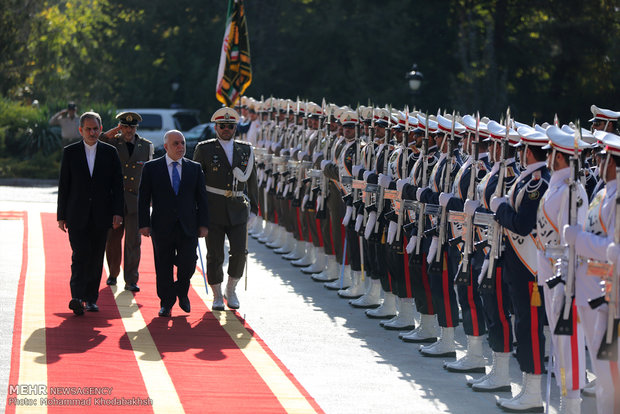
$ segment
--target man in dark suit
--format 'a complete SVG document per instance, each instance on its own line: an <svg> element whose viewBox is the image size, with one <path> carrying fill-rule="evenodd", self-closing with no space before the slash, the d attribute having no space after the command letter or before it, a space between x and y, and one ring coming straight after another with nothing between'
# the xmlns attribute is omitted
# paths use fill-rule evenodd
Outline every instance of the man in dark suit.
<svg viewBox="0 0 620 414"><path fill-rule="evenodd" d="M206 188L211 208L210 213L209 234L206 239L207 249L207 275L214 297L212 310L224 310L223 296L221 286L223 279L224 245L225 237L228 237L230 248L226 292L227 306L232 309L239 309L239 302L235 290L238 282L243 275L247 251L247 228L252 226L258 212L258 193L253 151L250 144L233 139L239 116L237 112L230 108L220 108L213 114L212 120L216 125L217 138L202 142L195 147L194 160L200 164L205 175Z"/></svg>
<svg viewBox="0 0 620 414"><path fill-rule="evenodd" d="M119 156L115 148L98 140L102 130L101 118L96 112L86 112L80 118L79 130L84 140L69 145L64 148L58 188L57 217L59 228L63 231L68 231L72 252L71 278L70 283L72 298L68 306L77 315L83 315L85 301L87 311L99 311L96 304L101 277L107 233L110 226L117 228L121 226L124 204L122 174Z"/></svg>
<svg viewBox="0 0 620 414"><path fill-rule="evenodd" d="M181 132L173 130L166 133L164 137L164 146L166 153L163 157L147 162L144 166L140 183L138 199L138 219L141 234L146 237L152 236L156 273L157 293L160 299L160 307L159 316L171 317L171 309L178 296L180 308L190 313L190 302L188 298L190 279L195 272L197 256L196 249L198 237L206 237L208 222L207 197L204 178L200 165L183 157L185 153L185 138ZM177 282L173 281L173 265L177 265ZM152 215L148 210L152 202Z"/></svg>

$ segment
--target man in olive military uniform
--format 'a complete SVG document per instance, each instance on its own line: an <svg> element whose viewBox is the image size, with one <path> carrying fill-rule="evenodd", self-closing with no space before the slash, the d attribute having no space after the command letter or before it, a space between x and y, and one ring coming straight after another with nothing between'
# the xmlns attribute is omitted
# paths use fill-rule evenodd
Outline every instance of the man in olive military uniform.
<svg viewBox="0 0 620 414"><path fill-rule="evenodd" d="M231 108L221 108L214 113L211 120L215 125L217 137L200 143L195 147L194 160L201 164L205 177L209 208L209 232L206 238L207 252L207 278L214 295L213 310L225 310L221 286L223 279L224 245L225 236L228 237L230 248L229 254L228 279L226 290L227 305L231 309L239 309L239 301L235 292L236 285L242 276L246 262L247 228L252 226L258 212L258 191L253 149L250 144L233 139L239 119L239 114Z"/></svg>
<svg viewBox="0 0 620 414"><path fill-rule="evenodd" d="M125 212L123 224L118 228L110 229L106 245L106 254L109 271L109 277L106 281L107 285L116 285L116 280L119 274L122 254L121 243L124 234L124 271L125 289L135 292L141 291L137 284L139 276L138 269L141 253L141 239L138 227L138 191L142 170L144 163L152 159L154 151L154 145L149 141L136 134L138 123L143 120L139 114L132 112L122 112L115 117L119 120L118 126L101 135L101 140L112 145L117 149L122 168L124 182Z"/></svg>

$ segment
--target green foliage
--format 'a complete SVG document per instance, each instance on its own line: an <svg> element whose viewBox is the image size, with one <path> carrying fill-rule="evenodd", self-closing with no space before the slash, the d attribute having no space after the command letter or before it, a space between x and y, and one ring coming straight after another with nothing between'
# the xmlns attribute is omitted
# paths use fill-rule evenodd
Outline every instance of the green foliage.
<svg viewBox="0 0 620 414"><path fill-rule="evenodd" d="M466 114L477 110L496 118L509 104L520 121L550 120L557 111L561 121L587 117L590 104L618 109L617 96L620 77L620 23L617 0L584 1L570 0L481 0L407 1L283 0L261 1L249 0L245 2L252 54L253 82L246 94L253 96L300 97L320 102L322 97L341 105L368 101L400 107L407 103L434 113L437 108L450 108ZM0 9L0 95L26 100L35 98L50 108L63 108L68 100L76 101L82 111L91 108L90 102L110 102L115 107L168 107L173 103L200 109L204 120L219 106L214 93L227 5L225 0L175 0L174 5L164 0L59 0L33 1L5 0ZM414 62L425 75L419 95L411 96L404 76ZM181 86L175 94L170 87L173 80L178 80ZM103 128L114 126L114 119L106 119Z"/></svg>
<svg viewBox="0 0 620 414"><path fill-rule="evenodd" d="M22 159L7 157L9 158L0 157L0 178L22 178L45 179L57 179L59 174L62 151L60 149L47 156L41 152L36 153L31 159Z"/></svg>

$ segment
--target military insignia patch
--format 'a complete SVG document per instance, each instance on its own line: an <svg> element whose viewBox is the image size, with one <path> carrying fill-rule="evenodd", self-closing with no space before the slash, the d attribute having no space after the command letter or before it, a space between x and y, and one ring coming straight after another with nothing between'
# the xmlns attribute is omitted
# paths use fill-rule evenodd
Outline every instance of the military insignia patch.
<svg viewBox="0 0 620 414"><path fill-rule="evenodd" d="M531 200L537 200L540 196L540 194L538 190L534 190L536 191L528 192L528 198Z"/></svg>

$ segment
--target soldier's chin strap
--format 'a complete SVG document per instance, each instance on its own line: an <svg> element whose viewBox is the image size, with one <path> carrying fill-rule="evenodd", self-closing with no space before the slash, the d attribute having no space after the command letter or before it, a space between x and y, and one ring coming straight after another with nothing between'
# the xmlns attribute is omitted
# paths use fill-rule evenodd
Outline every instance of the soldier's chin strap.
<svg viewBox="0 0 620 414"><path fill-rule="evenodd" d="M246 168L244 173L238 166L233 169L233 174L236 181L241 182L246 182L249 178L253 170L254 162L254 152L251 146L250 149L250 154Z"/></svg>

